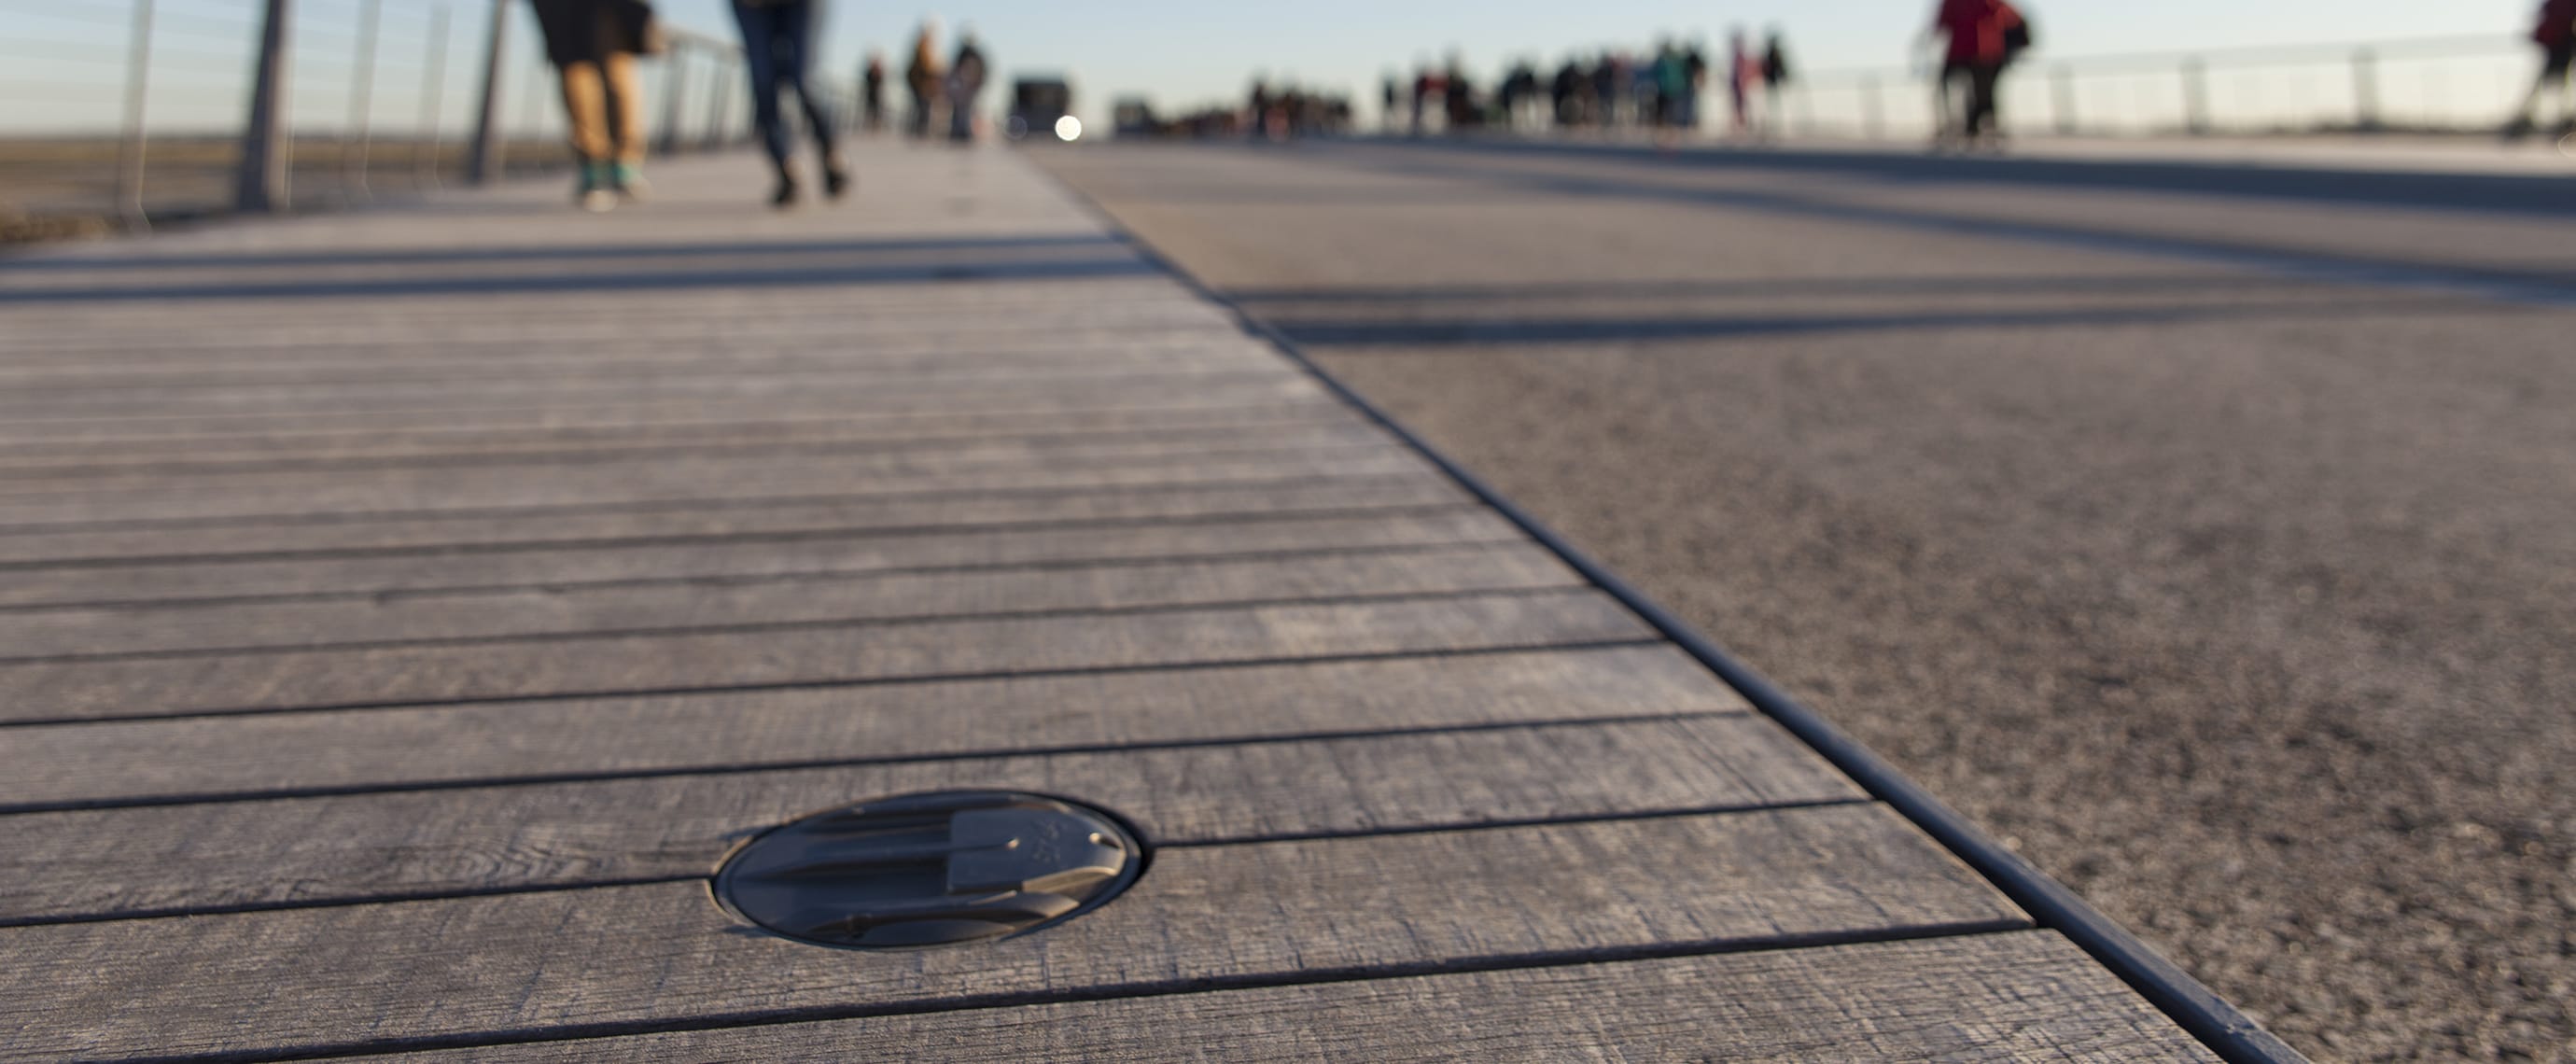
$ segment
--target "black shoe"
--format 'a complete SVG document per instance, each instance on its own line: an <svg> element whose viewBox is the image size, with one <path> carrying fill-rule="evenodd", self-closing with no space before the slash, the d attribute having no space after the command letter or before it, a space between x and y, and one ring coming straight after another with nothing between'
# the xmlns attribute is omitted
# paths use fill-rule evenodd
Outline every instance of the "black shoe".
<svg viewBox="0 0 2576 1064"><path fill-rule="evenodd" d="M791 178L781 176L769 202L774 208L783 210L795 206L800 196L799 185Z"/></svg>
<svg viewBox="0 0 2576 1064"><path fill-rule="evenodd" d="M824 174L824 191L827 199L836 202L842 199L848 190L851 180L846 167L838 162L834 162L826 167Z"/></svg>

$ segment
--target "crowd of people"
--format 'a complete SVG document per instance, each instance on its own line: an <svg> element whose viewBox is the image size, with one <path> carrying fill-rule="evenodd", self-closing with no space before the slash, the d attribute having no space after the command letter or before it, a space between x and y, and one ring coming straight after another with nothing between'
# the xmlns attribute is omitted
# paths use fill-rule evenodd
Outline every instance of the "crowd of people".
<svg viewBox="0 0 2576 1064"><path fill-rule="evenodd" d="M972 143L980 129L979 100L991 76L991 63L973 31L962 31L955 50L943 64L938 38L939 24L927 19L917 32L912 52L903 72L903 83L910 104L904 115L904 132L918 140L943 136L955 143ZM861 93L864 126L872 132L887 127L886 85L888 72L883 55L871 53L862 68Z"/></svg>
<svg viewBox="0 0 2576 1064"><path fill-rule="evenodd" d="M1713 55L1699 43L1665 39L1643 52L1614 48L1566 59L1551 73L1524 59L1485 85L1478 84L1455 55L1444 67L1421 66L1408 83L1390 75L1382 87L1385 125L1421 136L1436 127L1455 133L1495 127L1513 131L1650 129L1669 137L1715 124L1704 113L1703 101L1714 93L1725 103L1719 121L1736 137L1774 136L1782 126L1785 91L1796 74L1782 33L1773 28L1757 45L1745 29L1732 30L1723 50ZM1989 144L2000 135L1996 89L2003 72L2032 42L2029 20L2008 0L1939 0L1925 37L1938 38L1941 139L1962 145Z"/></svg>
<svg viewBox="0 0 2576 1064"><path fill-rule="evenodd" d="M1512 130L1649 128L1667 131L1693 130L1704 125L1701 102L1713 78L1728 94L1730 127L1739 134L1752 134L1771 124L1757 121L1755 100L1776 98L1792 75L1786 44L1775 29L1757 49L1743 30L1732 33L1727 51L1714 62L1701 45L1665 39L1643 53L1614 49L1567 59L1550 74L1528 59L1514 64L1487 86L1478 84L1456 55L1442 68L1421 67L1407 84L1392 75L1384 82L1382 101L1387 124L1422 135L1436 125L1454 132L1491 128Z"/></svg>

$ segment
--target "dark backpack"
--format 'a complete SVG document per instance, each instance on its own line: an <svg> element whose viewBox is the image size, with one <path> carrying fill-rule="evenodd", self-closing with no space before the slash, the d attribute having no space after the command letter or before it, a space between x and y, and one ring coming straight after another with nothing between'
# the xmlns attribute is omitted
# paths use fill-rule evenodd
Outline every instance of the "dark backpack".
<svg viewBox="0 0 2576 1064"><path fill-rule="evenodd" d="M2029 19L2015 11L2016 21L2004 30L2003 39L2005 61L2010 62L2029 50L2034 45L2034 35Z"/></svg>

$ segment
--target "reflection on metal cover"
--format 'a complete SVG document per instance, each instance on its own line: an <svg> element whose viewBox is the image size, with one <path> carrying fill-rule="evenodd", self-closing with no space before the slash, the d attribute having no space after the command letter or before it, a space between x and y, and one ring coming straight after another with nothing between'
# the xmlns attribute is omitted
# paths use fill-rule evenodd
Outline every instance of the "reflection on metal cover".
<svg viewBox="0 0 2576 1064"><path fill-rule="evenodd" d="M733 854L717 876L716 895L734 913L780 934L815 944L852 948L908 949L982 941L1037 929L1104 904L1134 881L1142 869L1142 846L1114 817L1054 798L1013 792L939 792L882 799L812 815L762 835Z"/></svg>

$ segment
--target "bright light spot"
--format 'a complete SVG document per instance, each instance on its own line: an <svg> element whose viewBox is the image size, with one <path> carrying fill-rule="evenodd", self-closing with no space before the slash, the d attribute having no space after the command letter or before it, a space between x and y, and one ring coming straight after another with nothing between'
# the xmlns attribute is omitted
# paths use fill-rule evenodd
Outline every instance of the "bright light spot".
<svg viewBox="0 0 2576 1064"><path fill-rule="evenodd" d="M1055 133L1062 141L1071 142L1078 140L1082 133L1082 124L1078 118L1067 115L1059 118L1055 125Z"/></svg>

